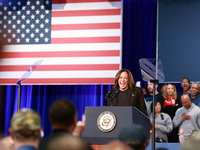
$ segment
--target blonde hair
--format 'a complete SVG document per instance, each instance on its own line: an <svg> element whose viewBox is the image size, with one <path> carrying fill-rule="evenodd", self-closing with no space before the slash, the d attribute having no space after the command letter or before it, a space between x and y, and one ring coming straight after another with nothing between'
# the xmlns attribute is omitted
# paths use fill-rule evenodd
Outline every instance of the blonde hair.
<svg viewBox="0 0 200 150"><path fill-rule="evenodd" d="M169 83L169 84L164 85L164 87L163 94L162 94L165 100L166 98L167 100L167 87L168 85L172 85L174 89L174 91L173 96L176 101L177 97L177 92L176 88L174 84Z"/></svg>

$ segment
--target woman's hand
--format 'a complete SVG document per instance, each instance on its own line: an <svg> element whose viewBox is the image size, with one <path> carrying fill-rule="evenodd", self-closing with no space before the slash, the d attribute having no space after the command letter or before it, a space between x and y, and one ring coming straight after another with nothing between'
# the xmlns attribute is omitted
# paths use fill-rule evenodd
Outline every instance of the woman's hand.
<svg viewBox="0 0 200 150"><path fill-rule="evenodd" d="M155 124L155 129L158 130L159 129L159 125L157 124Z"/></svg>

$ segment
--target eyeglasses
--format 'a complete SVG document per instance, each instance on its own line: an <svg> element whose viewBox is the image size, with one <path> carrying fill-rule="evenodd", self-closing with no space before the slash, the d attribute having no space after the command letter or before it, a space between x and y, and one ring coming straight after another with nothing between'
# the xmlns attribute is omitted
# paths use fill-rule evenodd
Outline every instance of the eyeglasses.
<svg viewBox="0 0 200 150"><path fill-rule="evenodd" d="M181 84L183 85L184 84L189 84L189 82L182 82Z"/></svg>

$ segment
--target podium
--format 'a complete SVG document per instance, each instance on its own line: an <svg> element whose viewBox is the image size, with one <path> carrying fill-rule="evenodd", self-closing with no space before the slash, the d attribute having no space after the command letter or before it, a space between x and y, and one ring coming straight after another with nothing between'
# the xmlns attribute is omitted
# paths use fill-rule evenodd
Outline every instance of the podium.
<svg viewBox="0 0 200 150"><path fill-rule="evenodd" d="M83 133L82 134L82 138L84 138L87 143L92 144L106 144L111 141L114 140L118 139L119 132L120 128L127 124L134 123L142 125L144 129L145 135L148 139L150 136L150 132L149 134L150 126L150 122L148 118L141 112L136 108L135 107L127 106L114 106L112 107L87 107L85 108L86 122L86 126ZM107 132L102 131L98 126L98 120L101 114L107 111L111 112L115 116L116 120L116 122L115 126L111 131Z"/></svg>

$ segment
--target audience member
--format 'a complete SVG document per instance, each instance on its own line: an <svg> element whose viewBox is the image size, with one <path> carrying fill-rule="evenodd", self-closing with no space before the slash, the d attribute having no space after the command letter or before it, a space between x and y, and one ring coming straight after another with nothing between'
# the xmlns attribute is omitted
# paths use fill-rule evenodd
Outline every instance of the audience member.
<svg viewBox="0 0 200 150"><path fill-rule="evenodd" d="M161 112L161 106L160 102L156 101L155 102L155 128L156 138L156 142L168 142L167 134L171 132L173 128L172 120L171 119L169 115L165 113ZM153 123L153 114L151 114L150 119L151 123ZM153 101L151 104L151 112L153 112Z"/></svg>
<svg viewBox="0 0 200 150"><path fill-rule="evenodd" d="M145 149L148 145L149 144L149 140L146 136L144 132L144 130L142 126L138 124L130 124L126 125L120 129L119 134L119 140L123 142L128 145L135 150L145 150Z"/></svg>
<svg viewBox="0 0 200 150"><path fill-rule="evenodd" d="M184 143L185 139L183 133L184 133L184 129L183 128L179 128L179 141L180 143Z"/></svg>
<svg viewBox="0 0 200 150"><path fill-rule="evenodd" d="M144 87L142 87L143 93L144 95L148 94L148 90L146 86Z"/></svg>
<svg viewBox="0 0 200 150"><path fill-rule="evenodd" d="M151 103L153 100L153 82L152 84L149 80L147 83L147 85L148 93L145 95L144 95L146 103L147 111L148 116L150 117L151 112L150 107ZM158 91L158 84L155 84L155 100L159 100L157 99L162 96Z"/></svg>
<svg viewBox="0 0 200 150"><path fill-rule="evenodd" d="M165 84L164 84L162 85L161 86L159 92L160 92L162 96L164 90Z"/></svg>
<svg viewBox="0 0 200 150"><path fill-rule="evenodd" d="M196 135L188 139L182 144L181 149L182 150L199 150L200 146L200 132L197 132Z"/></svg>
<svg viewBox="0 0 200 150"><path fill-rule="evenodd" d="M42 139L39 145L39 150L46 150L49 143L56 138L64 134L71 134L75 135L80 136L84 129L86 119L84 114L82 120L77 122L76 115L76 109L74 105L70 100L63 98L58 100L57 100L50 106L49 115L50 122L52 126L52 131L51 135L46 137L47 138Z"/></svg>
<svg viewBox="0 0 200 150"><path fill-rule="evenodd" d="M116 141L113 141L109 143L105 146L103 150L135 150L133 149L132 149L128 146L122 142L118 140L114 140Z"/></svg>
<svg viewBox="0 0 200 150"><path fill-rule="evenodd" d="M190 90L191 82L190 84L190 79L185 77L183 79L182 77L181 84L182 91L178 92L177 97L178 95L178 99L180 99L180 97L184 94L189 94Z"/></svg>
<svg viewBox="0 0 200 150"><path fill-rule="evenodd" d="M175 114L176 110L182 106L180 101L181 100L177 99L177 93L176 88L174 84L168 84L164 86L164 90L162 96L157 100L160 102L161 106L161 111L170 115L171 119L172 117L172 120Z"/></svg>
<svg viewBox="0 0 200 150"><path fill-rule="evenodd" d="M200 88L199 83L195 82L191 84L189 98L190 96L191 102L200 107L200 94L198 93Z"/></svg>
<svg viewBox="0 0 200 150"><path fill-rule="evenodd" d="M144 95L146 102L152 102L153 100L153 82L152 84L149 80L147 83L147 85L148 93L145 95ZM159 100L157 99L162 96L158 91L158 84L155 84L155 100Z"/></svg>
<svg viewBox="0 0 200 150"><path fill-rule="evenodd" d="M72 135L73 134L64 134L55 138L51 141L50 142L48 145L48 146L47 150L89 150L85 143L84 142L80 137Z"/></svg>
<svg viewBox="0 0 200 150"><path fill-rule="evenodd" d="M135 85L134 80L131 72L127 69L123 69L119 70L115 77L115 83L113 87L113 92L111 97L107 99L107 105L110 106L110 105L115 106L131 106L135 107L140 110L140 111L146 115L147 115L147 111L143 93L142 88L133 86Z"/></svg>
<svg viewBox="0 0 200 150"><path fill-rule="evenodd" d="M40 117L37 112L33 111L35 110L21 109L23 110L20 110L16 113L14 115L12 119L11 120L11 127L9 130L9 131L14 142L14 149L19 150L34 150L38 149L39 142L41 137L41 121Z"/></svg>
<svg viewBox="0 0 200 150"><path fill-rule="evenodd" d="M181 96L181 102L183 106L177 110L177 111L173 120L174 127L176 127L183 128L184 132L183 133L185 139L189 138L192 133L193 130L199 130L200 128L200 108L191 102L191 100L187 94L185 94Z"/></svg>
<svg viewBox="0 0 200 150"><path fill-rule="evenodd" d="M183 133L184 133L184 129L182 128L180 128L179 131L179 141L180 143L184 143L185 139Z"/></svg>
<svg viewBox="0 0 200 150"><path fill-rule="evenodd" d="M164 90L162 96L157 100L160 102L161 106L161 112L167 113L171 118L173 120L176 110L182 106L180 101L181 100L177 99L177 93L176 88L174 84L168 84L164 86ZM177 133L178 135L178 128L173 128L172 132L167 135L168 137L168 142L178 142L179 140Z"/></svg>
<svg viewBox="0 0 200 150"><path fill-rule="evenodd" d="M195 136L198 131L197 130L193 130L190 136L191 137Z"/></svg>
<svg viewBox="0 0 200 150"><path fill-rule="evenodd" d="M11 136L9 136L2 138L0 141L0 150L14 150L14 144L13 140Z"/></svg>

